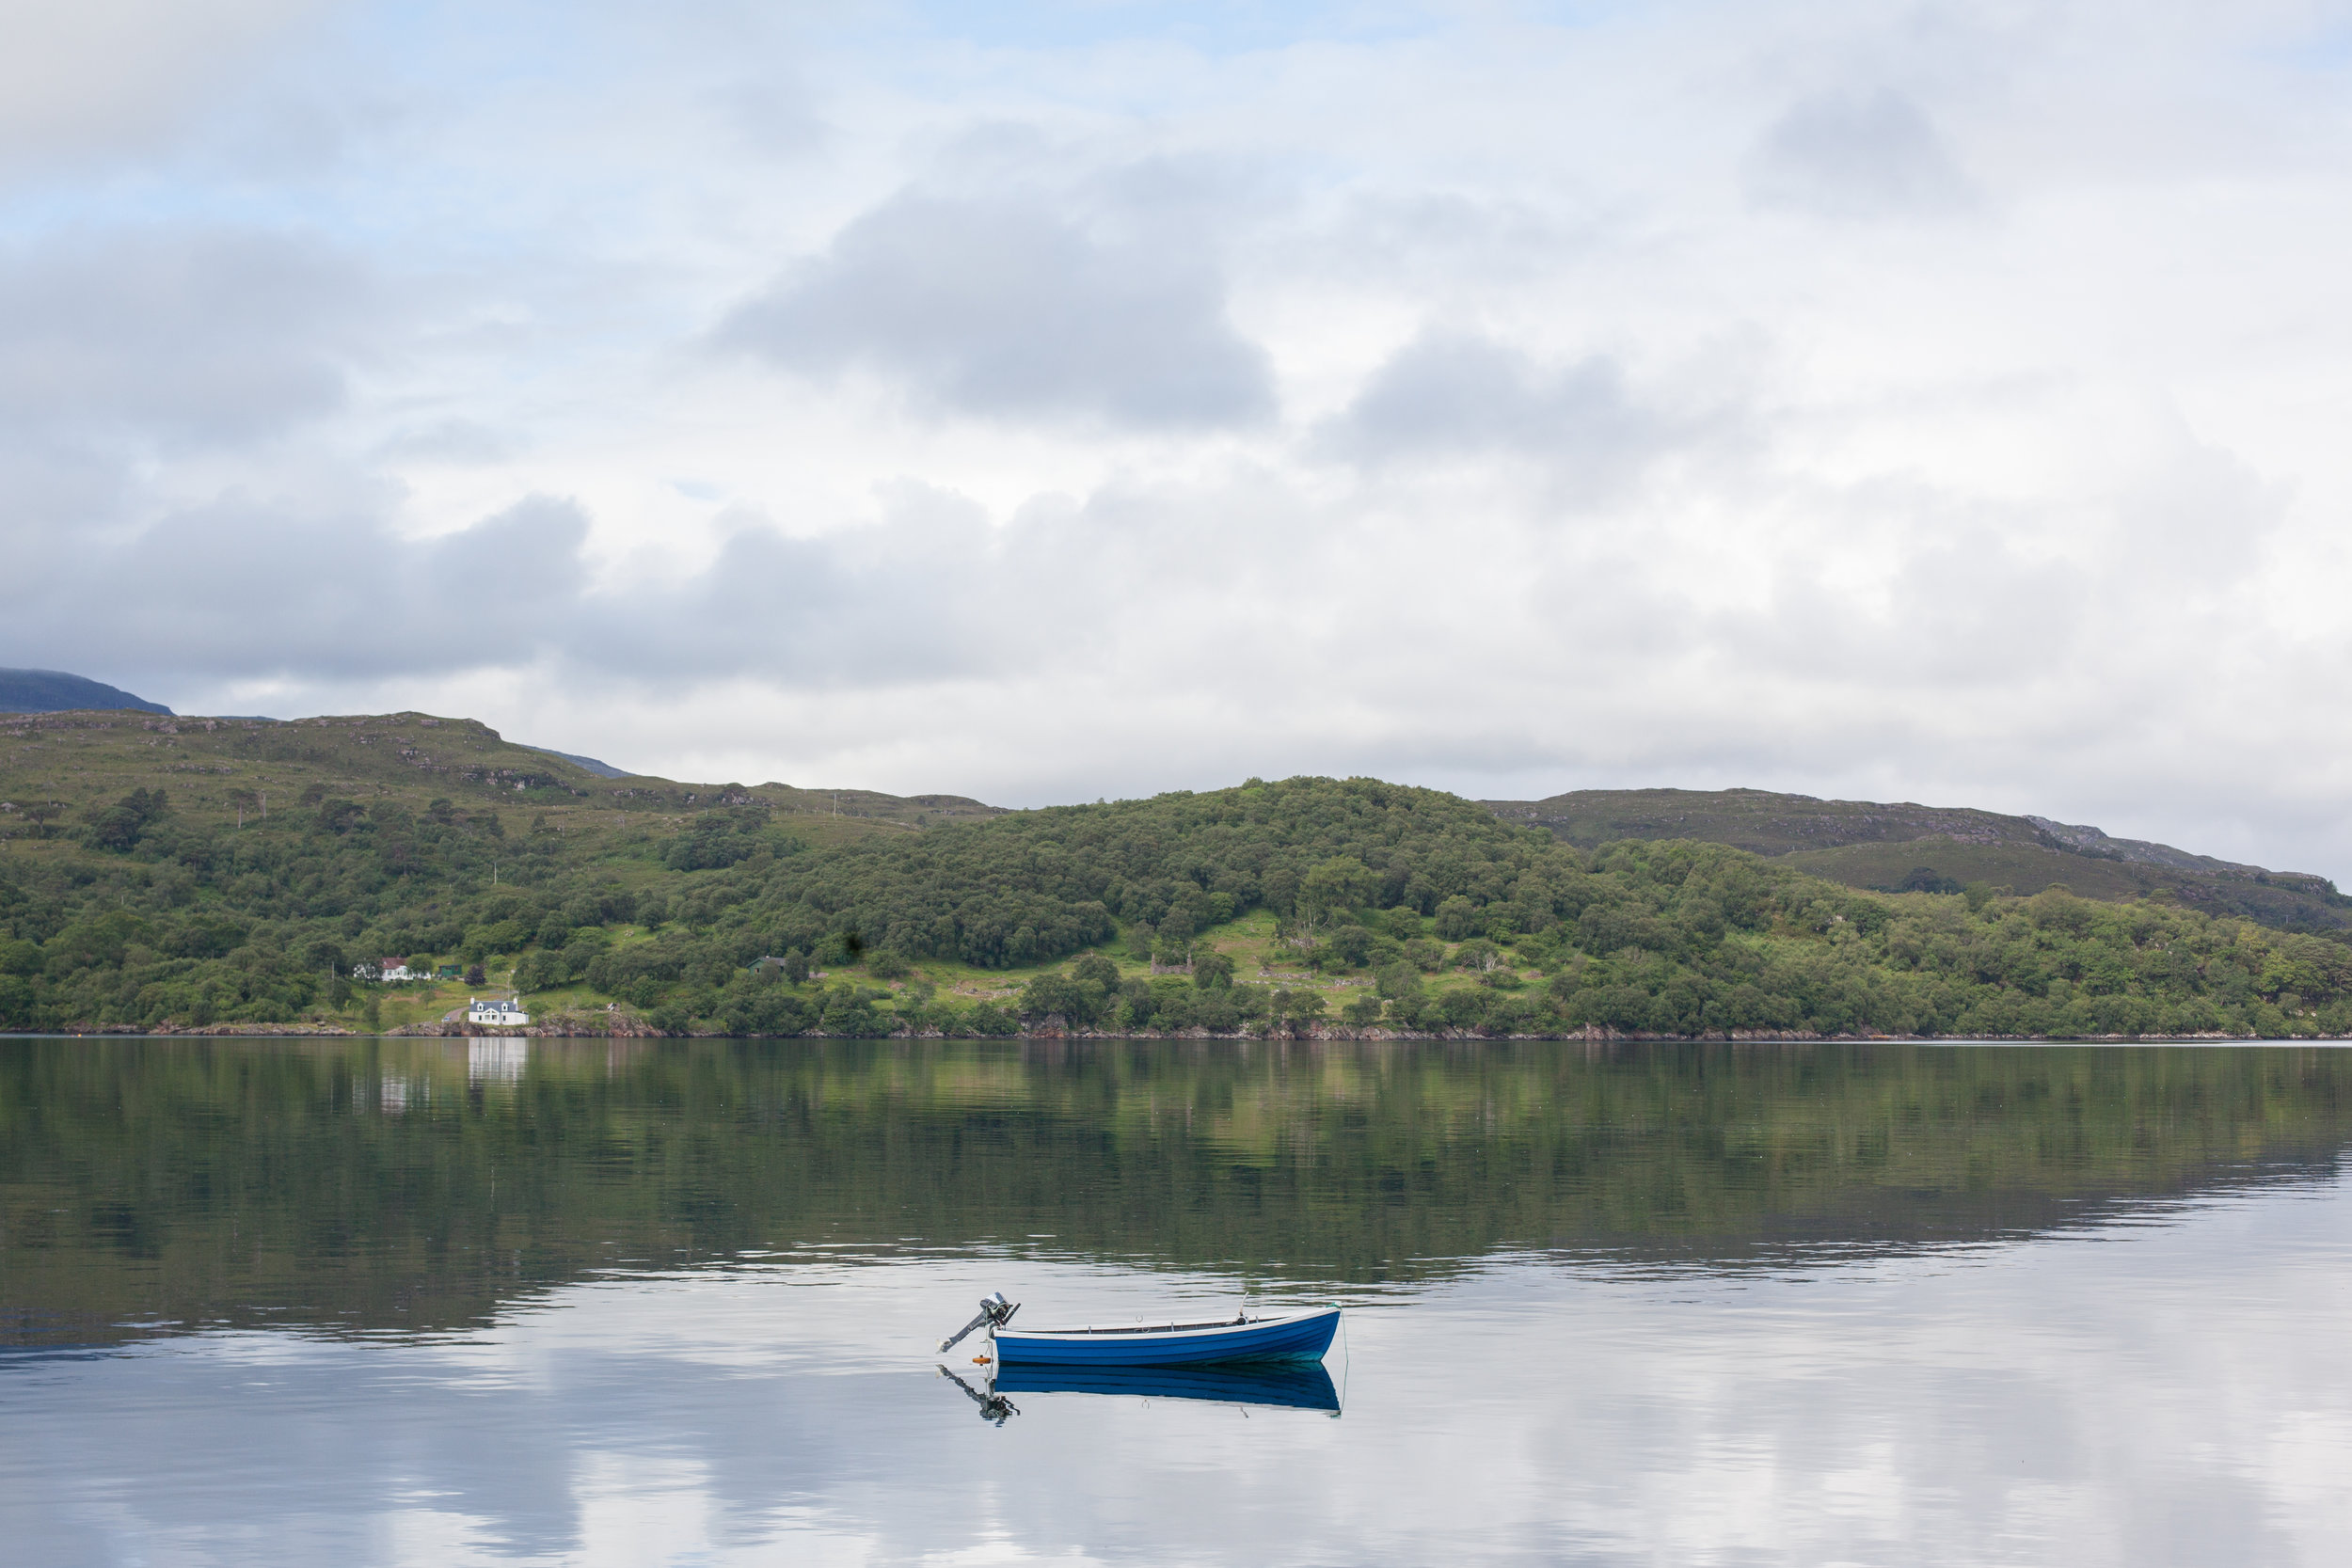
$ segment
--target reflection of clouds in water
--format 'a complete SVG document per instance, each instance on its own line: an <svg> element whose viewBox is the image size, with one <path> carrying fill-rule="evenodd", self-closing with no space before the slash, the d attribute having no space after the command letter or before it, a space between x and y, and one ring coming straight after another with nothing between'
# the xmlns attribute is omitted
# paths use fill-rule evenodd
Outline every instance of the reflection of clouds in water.
<svg viewBox="0 0 2352 1568"><path fill-rule="evenodd" d="M2344 1224L2352 1184L2269 1188L2028 1242L1731 1276L1505 1259L1438 1291L1369 1298L1330 1367L1348 1388L1346 1417L1117 1398L1041 1397L1000 1431L977 1420L924 1354L974 1295L1002 1285L1044 1316L1111 1322L1168 1304L1227 1306L1234 1293L1104 1268L951 1256L915 1261L820 1260L589 1283L509 1313L484 1334L405 1342L243 1334L161 1342L14 1384L11 1414L54 1440L0 1458L0 1509L35 1560L236 1560L258 1528L344 1561L966 1560L1520 1560L2145 1563L2316 1559L2352 1528L2342 1476L2352 1456L2352 1357L2333 1322L2348 1278Z"/></svg>
<svg viewBox="0 0 2352 1568"><path fill-rule="evenodd" d="M588 1547L588 1560L619 1564L672 1561L707 1555L720 1543L707 1467L689 1458L613 1450L581 1452L575 1463L572 1491L578 1511L580 1541Z"/></svg>

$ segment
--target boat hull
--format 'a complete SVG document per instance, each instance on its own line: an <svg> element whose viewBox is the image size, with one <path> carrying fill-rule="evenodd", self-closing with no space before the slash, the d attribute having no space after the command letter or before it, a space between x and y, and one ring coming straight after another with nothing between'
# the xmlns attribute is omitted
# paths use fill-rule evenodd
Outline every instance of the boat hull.
<svg viewBox="0 0 2352 1568"><path fill-rule="evenodd" d="M994 1338L996 1356L1002 1364L1092 1367L1162 1367L1229 1361L1314 1361L1326 1354L1340 1322L1340 1309L1335 1307L1300 1314L1240 1323L1170 1325L1167 1328L1010 1332L999 1329Z"/></svg>

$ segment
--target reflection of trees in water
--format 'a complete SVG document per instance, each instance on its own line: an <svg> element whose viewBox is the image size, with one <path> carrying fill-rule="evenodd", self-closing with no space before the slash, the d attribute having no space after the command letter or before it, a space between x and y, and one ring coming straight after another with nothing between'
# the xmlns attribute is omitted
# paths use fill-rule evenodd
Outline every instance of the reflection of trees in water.
<svg viewBox="0 0 2352 1568"><path fill-rule="evenodd" d="M540 1042L486 1074L463 1040L342 1043L26 1041L0 1054L0 1319L18 1341L113 1337L128 1319L428 1328L474 1319L514 1294L605 1267L691 1262L755 1249L970 1243L1297 1280L1411 1281L1502 1248L1569 1249L1727 1265L1817 1242L1864 1249L1983 1238L2079 1219L2086 1206L2186 1191L2275 1170L2330 1167L2352 1122L2352 1056L2287 1049L1167 1042Z"/></svg>

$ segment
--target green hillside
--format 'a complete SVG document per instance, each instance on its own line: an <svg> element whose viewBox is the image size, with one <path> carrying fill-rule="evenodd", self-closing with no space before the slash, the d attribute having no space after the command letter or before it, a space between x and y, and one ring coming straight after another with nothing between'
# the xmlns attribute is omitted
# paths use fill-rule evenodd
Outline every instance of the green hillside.
<svg viewBox="0 0 2352 1568"><path fill-rule="evenodd" d="M2352 930L2352 902L2323 878L2230 863L2150 842L2113 838L2096 829L1970 809L1825 800L1747 789L1708 790L1580 790L1535 801L1484 802L1505 821L1540 826L1564 841L1588 848L1621 839L1691 839L1731 846L1852 887L1883 891L1952 891L1979 881L2025 896L2059 885L2081 896L2109 900L2163 898L2285 929Z"/></svg>
<svg viewBox="0 0 2352 1568"><path fill-rule="evenodd" d="M469 994L514 986L547 1029L568 1032L882 1035L1061 1033L1541 1035L2314 1035L2352 1028L2352 954L2342 943L2208 912L2159 886L2144 900L2096 902L2062 891L1869 894L1722 844L1623 836L1587 848L1457 797L1368 780L1302 779L1096 805L1004 813L965 799L597 776L471 722L411 714L275 723L87 713L19 719L0 736L0 1028L54 1030L262 1027L442 1030ZM387 959L453 979L380 983L365 970Z"/></svg>

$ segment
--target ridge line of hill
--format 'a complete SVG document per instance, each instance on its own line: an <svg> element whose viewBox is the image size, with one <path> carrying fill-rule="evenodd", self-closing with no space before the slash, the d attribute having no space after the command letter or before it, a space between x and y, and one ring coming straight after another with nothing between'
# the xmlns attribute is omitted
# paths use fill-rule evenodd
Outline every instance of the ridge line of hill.
<svg viewBox="0 0 2352 1568"><path fill-rule="evenodd" d="M82 710L126 710L169 715L171 708L144 699L115 687L69 673L42 669L0 668L0 715Z"/></svg>
<svg viewBox="0 0 2352 1568"><path fill-rule="evenodd" d="M1975 883L2029 894L2056 884L2102 899L2169 896L2283 927L2352 928L2352 916L2328 879L2230 862L2154 842L2113 837L2096 827L2041 816L1897 802L1848 801L1744 788L1707 791L1656 788L1573 791L1534 801L1481 801L1500 818L1540 825L1560 840L1589 848L1617 839L1693 838L1789 862L1836 882L1876 891L1954 892ZM802 790L771 781L750 793L790 813L843 816L858 819L920 824L994 814L998 809L955 795L898 797L866 790ZM128 710L174 719L171 709L104 684L56 670L0 669L0 716ZM630 796L650 804L655 794L687 806L745 792L741 785L689 787L661 779L667 788ZM518 748L567 763L598 780L651 779L589 756L541 747ZM295 721L191 719L191 722L327 724L369 721L316 717Z"/></svg>
<svg viewBox="0 0 2352 1568"><path fill-rule="evenodd" d="M2165 897L2283 928L2352 929L2352 903L2327 878L2230 862L2148 841L2111 837L2096 827L1968 808L1836 800L1741 788L1709 791L1653 788L1572 791L1536 800L1481 801L1502 820L1541 827L1561 841L1589 849L1615 840L1689 839L1739 848L1846 885L1873 891L1954 893L1974 884L2028 895L2060 884L2077 895L2106 900Z"/></svg>

